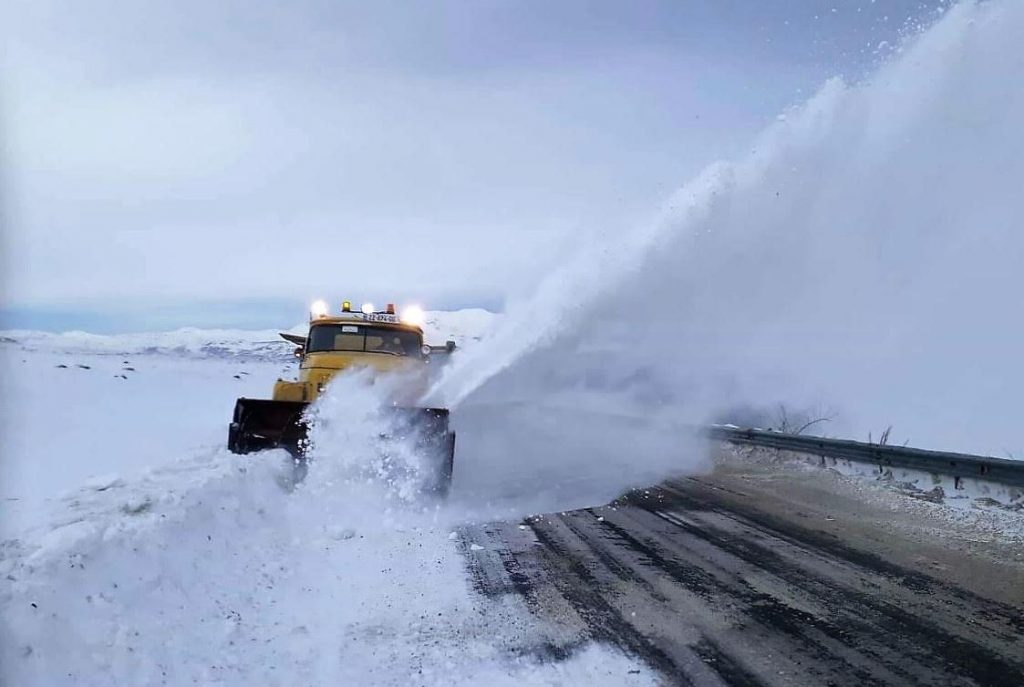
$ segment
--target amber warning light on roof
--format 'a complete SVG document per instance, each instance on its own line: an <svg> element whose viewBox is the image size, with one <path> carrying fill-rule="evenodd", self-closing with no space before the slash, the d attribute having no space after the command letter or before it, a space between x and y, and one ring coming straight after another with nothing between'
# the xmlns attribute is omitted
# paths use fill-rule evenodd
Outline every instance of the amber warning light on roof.
<svg viewBox="0 0 1024 687"><path fill-rule="evenodd" d="M381 318L381 321L394 321L421 327L425 320L425 313L420 305L410 305L403 308L399 317L395 303L388 303L384 312L378 312L372 303L363 303L358 312L353 312L352 301L346 300L341 303L341 314L361 315L367 317L378 315L388 315L390 319ZM329 307L326 301L321 299L313 302L310 307L310 319L314 320L330 316Z"/></svg>

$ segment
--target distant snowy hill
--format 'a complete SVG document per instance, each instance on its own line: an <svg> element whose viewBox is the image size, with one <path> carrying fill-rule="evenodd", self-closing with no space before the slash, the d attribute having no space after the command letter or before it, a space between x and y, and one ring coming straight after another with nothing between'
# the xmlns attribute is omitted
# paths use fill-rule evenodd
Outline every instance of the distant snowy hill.
<svg viewBox="0 0 1024 687"><path fill-rule="evenodd" d="M0 331L0 342L35 351L99 354L170 354L201 358L215 358L224 357L273 360L290 358L292 348L280 338L279 332L305 333L308 324L300 323L287 328L259 330L209 329L184 328L173 331L102 335L78 331L59 333L24 330ZM480 340L492 326L497 315L482 309L467 309L456 311L427 311L424 327L426 342L438 346L452 339L461 347Z"/></svg>

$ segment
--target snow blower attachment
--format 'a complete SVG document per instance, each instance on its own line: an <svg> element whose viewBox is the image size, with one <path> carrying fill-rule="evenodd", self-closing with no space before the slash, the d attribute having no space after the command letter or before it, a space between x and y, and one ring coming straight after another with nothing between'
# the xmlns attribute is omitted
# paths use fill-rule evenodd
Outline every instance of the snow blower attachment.
<svg viewBox="0 0 1024 687"><path fill-rule="evenodd" d="M369 368L376 373L401 375L403 399L396 399L399 403L380 410L389 432L385 438L407 441L424 460L425 473L422 480L425 491L445 496L450 484L454 458L455 434L449 430L448 409L417 407L400 403L423 395L428 378L428 362L439 347L424 345L421 323L413 318L423 313L417 309L399 319L392 305L379 313L366 304L360 312L352 312L350 302L344 302L340 316L328 317L326 305L321 302L313 305L308 336L281 333L284 339L297 345L295 356L300 360L298 381L277 380L271 400L242 398L237 400L228 436L228 450L241 454L273 448L285 448L300 462L304 462L307 443L306 410L336 374L357 367ZM444 353L449 354L454 350L454 342L448 342Z"/></svg>

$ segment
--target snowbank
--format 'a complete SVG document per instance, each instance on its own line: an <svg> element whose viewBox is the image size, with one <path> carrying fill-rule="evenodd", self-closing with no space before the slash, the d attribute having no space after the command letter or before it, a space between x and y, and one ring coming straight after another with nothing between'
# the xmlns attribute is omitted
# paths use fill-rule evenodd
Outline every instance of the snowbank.
<svg viewBox="0 0 1024 687"><path fill-rule="evenodd" d="M469 585L456 541L442 511L409 507L384 498L369 484L356 491L325 481L293 490L288 456L282 452L241 458L219 450L161 469L138 481L103 480L70 496L66 521L48 523L27 540L4 542L0 566L1 665L6 683L23 685L200 684L238 685L433 684L654 684L652 674L615 650L590 645L561 665L548 665L524 650L518 618L486 613Z"/></svg>

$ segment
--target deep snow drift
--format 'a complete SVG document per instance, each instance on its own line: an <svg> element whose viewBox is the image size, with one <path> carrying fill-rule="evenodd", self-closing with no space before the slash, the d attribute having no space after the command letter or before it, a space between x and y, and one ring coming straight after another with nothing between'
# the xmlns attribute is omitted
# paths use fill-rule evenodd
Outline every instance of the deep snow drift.
<svg viewBox="0 0 1024 687"><path fill-rule="evenodd" d="M533 299L513 306L495 335L456 366L435 391L435 398L488 425L493 464L507 460L498 431L517 442L523 427L537 427L547 441L531 447L524 473L539 465L590 465L592 456L577 448L579 437L602 425L598 412L689 422L760 418L767 427L781 403L792 413L812 407L836 419L815 429L863 440L892 426L891 440L919 446L1024 458L1019 412L1024 373L1019 350L1024 337L1021 296L1024 292L1024 196L1019 191L1024 178L1024 2L955 5L935 26L911 40L871 78L857 86L830 80L812 100L779 118L739 161L714 165L672 197L657 221L592 247L542 284ZM648 439L650 451L633 450L630 459L635 466L663 468L665 444ZM611 436L600 455L615 457L634 445ZM515 405L542 399L538 412ZM499 422L506 408L519 422ZM551 405L557 406L557 427L551 426Z"/></svg>
<svg viewBox="0 0 1024 687"><path fill-rule="evenodd" d="M541 664L541 648L522 627L526 619L511 613L484 613L468 582L457 542L443 513L425 512L394 498L372 481L355 485L333 480L329 465L291 492L287 457L270 453L244 459L218 451L153 473L140 483L107 483L74 499L78 517L33 544L5 541L0 568L4 580L0 588L0 662L8 684L56 685L167 684L251 685L420 684L653 684L651 673L617 651L597 646L586 647L563 664Z"/></svg>

